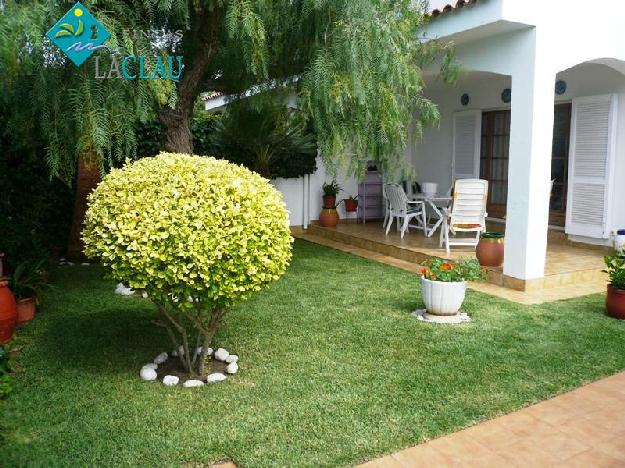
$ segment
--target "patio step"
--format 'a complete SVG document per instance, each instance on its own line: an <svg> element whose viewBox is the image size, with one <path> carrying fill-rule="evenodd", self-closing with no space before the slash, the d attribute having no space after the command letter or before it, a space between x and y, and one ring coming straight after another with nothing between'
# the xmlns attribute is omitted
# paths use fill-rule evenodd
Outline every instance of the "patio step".
<svg viewBox="0 0 625 468"><path fill-rule="evenodd" d="M451 256L447 256L445 252L438 247L437 239L426 239L427 244L421 247L417 247L399 242L394 238L381 235L363 235L345 231L340 229L325 228L317 224L311 224L305 234L348 246L352 249L359 249L413 265L412 271L419 271L421 264L435 258L457 258L458 252L455 248ZM504 276L502 268L488 268L487 282L494 285L521 291L539 291L545 289L572 287L576 285L605 284L606 276L599 263L589 267L580 262L580 266L575 265L575 251L572 251L570 265L564 271L548 272L545 277L526 281ZM463 256L474 255L473 249L459 252ZM567 247L572 249L576 247Z"/></svg>

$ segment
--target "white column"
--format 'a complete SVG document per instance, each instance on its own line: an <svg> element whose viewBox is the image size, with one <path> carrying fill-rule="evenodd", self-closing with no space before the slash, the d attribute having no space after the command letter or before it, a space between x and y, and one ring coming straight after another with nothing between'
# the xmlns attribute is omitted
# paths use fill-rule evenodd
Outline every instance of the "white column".
<svg viewBox="0 0 625 468"><path fill-rule="evenodd" d="M554 106L554 89L555 71L552 70L546 57L541 56L541 51L533 43L525 61L520 56L516 62L522 64L516 68L512 75L512 91L507 213L506 220L506 241L504 275L524 280L543 277L546 260L552 149Z"/></svg>

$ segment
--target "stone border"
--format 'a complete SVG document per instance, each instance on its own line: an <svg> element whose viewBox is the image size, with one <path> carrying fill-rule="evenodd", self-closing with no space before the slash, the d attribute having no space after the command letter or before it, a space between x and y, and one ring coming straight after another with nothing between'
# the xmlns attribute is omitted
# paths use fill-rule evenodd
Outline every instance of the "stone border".
<svg viewBox="0 0 625 468"><path fill-rule="evenodd" d="M206 383L210 384L227 380L227 374L234 375L239 371L238 356L230 353L224 348L218 348L215 352L211 347L207 351L207 356L213 356L215 360L227 363L225 370L226 374L219 372L209 374L206 378ZM170 355L166 352L163 352L154 358L153 362L147 364L142 367L139 374L142 380L147 381L156 381L158 376L156 371L159 365L164 363L168 360ZM180 380L179 376L171 375L165 375L162 380L163 384L167 386L176 386ZM186 388L203 386L205 382L198 379L188 379L181 385ZM183 353L182 345L179 349L171 352L171 357L176 357ZM202 351L202 347L198 347L195 351L199 355Z"/></svg>

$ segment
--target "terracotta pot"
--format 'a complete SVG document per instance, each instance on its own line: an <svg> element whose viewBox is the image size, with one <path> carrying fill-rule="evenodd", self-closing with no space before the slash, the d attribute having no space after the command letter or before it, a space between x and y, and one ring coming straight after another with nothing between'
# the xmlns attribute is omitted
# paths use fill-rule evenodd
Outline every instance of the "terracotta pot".
<svg viewBox="0 0 625 468"><path fill-rule="evenodd" d="M336 227L339 221L339 216L335 208L324 208L321 212L319 219L320 225L324 227Z"/></svg>
<svg viewBox="0 0 625 468"><path fill-rule="evenodd" d="M500 267L503 265L504 257L504 239L502 234L496 233L484 233L481 237L476 249L476 256L481 266L490 267Z"/></svg>
<svg viewBox="0 0 625 468"><path fill-rule="evenodd" d="M35 314L36 310L36 298L25 298L17 301L17 324L19 325L30 321L34 319Z"/></svg>
<svg viewBox="0 0 625 468"><path fill-rule="evenodd" d="M345 207L346 212L357 212L358 202L356 199L344 199Z"/></svg>
<svg viewBox="0 0 625 468"><path fill-rule="evenodd" d="M458 314L465 298L467 282L448 282L434 281L421 277L422 290L423 300L425 304L427 313L440 316L453 316Z"/></svg>
<svg viewBox="0 0 625 468"><path fill-rule="evenodd" d="M17 320L16 302L14 297L8 286L7 278L3 277L0 280L0 343L6 343L11 339Z"/></svg>
<svg viewBox="0 0 625 468"><path fill-rule="evenodd" d="M621 289L617 289L610 285L609 284L607 289L606 310L608 316L622 320L625 320L625 290Z"/></svg>
<svg viewBox="0 0 625 468"><path fill-rule="evenodd" d="M323 197L323 208L335 208L336 206L336 196L332 195L326 195L324 196Z"/></svg>

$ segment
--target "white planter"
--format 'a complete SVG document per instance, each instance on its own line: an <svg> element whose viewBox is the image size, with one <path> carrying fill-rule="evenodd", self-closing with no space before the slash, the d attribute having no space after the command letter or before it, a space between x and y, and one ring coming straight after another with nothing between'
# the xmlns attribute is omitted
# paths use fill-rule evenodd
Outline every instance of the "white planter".
<svg viewBox="0 0 625 468"><path fill-rule="evenodd" d="M617 233L615 237L615 249L618 251L622 250L625 246L625 229L622 229L617 231Z"/></svg>
<svg viewBox="0 0 625 468"><path fill-rule="evenodd" d="M422 286L422 293L427 312L432 315L451 316L458 314L465 298L467 282L449 282L431 281L422 276L421 280Z"/></svg>

